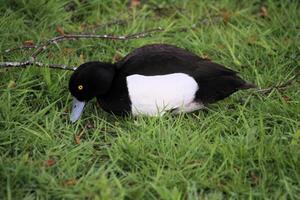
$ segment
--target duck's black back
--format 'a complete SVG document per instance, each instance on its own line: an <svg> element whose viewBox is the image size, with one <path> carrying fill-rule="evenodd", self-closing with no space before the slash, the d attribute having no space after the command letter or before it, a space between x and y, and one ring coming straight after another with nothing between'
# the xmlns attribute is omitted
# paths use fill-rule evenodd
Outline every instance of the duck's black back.
<svg viewBox="0 0 300 200"><path fill-rule="evenodd" d="M246 88L249 86L245 81L238 77L236 72L223 66L201 58L198 56L181 48L172 45L160 44L153 44L144 46L135 50L116 64L118 71L116 79L120 81L126 79L126 76L137 74L149 76L170 74L175 73L184 73L189 75L195 79L199 86L199 90L196 94L196 99L204 103L211 103L223 99L238 90Z"/></svg>
<svg viewBox="0 0 300 200"><path fill-rule="evenodd" d="M228 69L220 65L201 58L198 56L181 48L172 45L162 44L151 44L153 45L148 45L138 48L117 63L120 73L124 73L128 75L135 74L150 75L159 75L182 72L182 73L186 73L194 77L203 78L222 75L233 75L237 73L232 70Z"/></svg>

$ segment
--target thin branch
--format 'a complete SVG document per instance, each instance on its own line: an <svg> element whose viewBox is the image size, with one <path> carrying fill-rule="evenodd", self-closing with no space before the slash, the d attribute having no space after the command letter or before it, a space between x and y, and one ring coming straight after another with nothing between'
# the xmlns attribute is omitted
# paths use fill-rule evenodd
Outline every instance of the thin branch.
<svg viewBox="0 0 300 200"><path fill-rule="evenodd" d="M42 45L37 46L37 48L31 55L28 60L20 62L0 62L0 68L22 67L26 67L28 66L35 65L41 67L47 67L57 69L68 70L72 70L72 71L76 70L76 67L69 67L65 65L55 64L46 64L36 61L36 57L43 52L51 45L56 44L59 42L67 40L89 39L101 39L122 40L129 40L134 39L143 38L151 36L152 33L161 31L165 30L159 27L159 28L152 29L142 32L129 35L122 36L104 35L82 34L77 34L79 35L73 34L63 35L55 37L47 41ZM8 50L12 52L12 49ZM23 47L19 47L19 49L21 48Z"/></svg>
<svg viewBox="0 0 300 200"><path fill-rule="evenodd" d="M26 50L35 49L39 47L38 45L29 45L31 46L27 45L24 45L22 46L9 49L7 49L3 52L6 53L10 53L14 51L22 50Z"/></svg>
<svg viewBox="0 0 300 200"><path fill-rule="evenodd" d="M44 51L49 46L56 43L67 40L89 39L101 39L122 40L127 40L134 39L143 38L151 36L151 34L155 32L159 32L165 30L160 27L152 29L143 32L122 36L118 36L103 34L105 35L97 35L89 33L77 34L69 34L58 36L55 37L47 41L43 44L39 45L34 45L30 46L26 45L5 50L4 53L10 53L14 51L21 50L25 49L23 50L38 49L30 56L34 59L35 59L37 55ZM118 24L125 23L127 22L124 20L120 20L116 21L113 21L108 24L101 25L101 26L95 28L97 29L106 26L110 26L114 24Z"/></svg>
<svg viewBox="0 0 300 200"><path fill-rule="evenodd" d="M78 68L75 66L67 66L63 64L46 64L39 62L34 62L33 64L38 66L41 67L46 67L54 69L66 70L73 71L74 71Z"/></svg>
<svg viewBox="0 0 300 200"><path fill-rule="evenodd" d="M285 82L281 84L277 85L262 89L255 90L255 92L261 93L265 95L269 94L271 92L276 89L277 90L282 91L286 89L295 81L298 76L300 76L300 72L297 73L291 78Z"/></svg>
<svg viewBox="0 0 300 200"><path fill-rule="evenodd" d="M110 27L115 25L119 25L122 26L127 24L128 23L128 19L117 19L108 22L104 24L88 25L84 25L83 28L92 29L92 33L88 32L84 32L81 34L95 34L96 31L102 28L106 27ZM35 49L40 47L40 45L22 45L24 46L14 47L16 48L7 49L3 52L6 53L10 53L15 51L24 50L28 50Z"/></svg>
<svg viewBox="0 0 300 200"><path fill-rule="evenodd" d="M44 45L42 45L31 55L31 59L35 60L35 59L39 54L47 49L47 47L53 44L57 44L59 42L67 40L89 39L102 39L121 40L127 40L134 39L143 38L151 36L151 33L162 31L163 31L163 29L159 27L160 28L151 29L143 32L130 35L121 36L105 35L82 34L71 34L59 36L53 38L44 43Z"/></svg>
<svg viewBox="0 0 300 200"><path fill-rule="evenodd" d="M20 67L25 68L29 66L35 65L39 67L46 67L55 69L66 70L75 71L77 67L73 66L68 66L61 64L47 64L39 62L32 62L28 60L27 61L19 62L0 62L0 68L9 68Z"/></svg>
<svg viewBox="0 0 300 200"><path fill-rule="evenodd" d="M19 67L25 67L32 64L30 61L25 61L21 62L0 62L0 67L3 68Z"/></svg>

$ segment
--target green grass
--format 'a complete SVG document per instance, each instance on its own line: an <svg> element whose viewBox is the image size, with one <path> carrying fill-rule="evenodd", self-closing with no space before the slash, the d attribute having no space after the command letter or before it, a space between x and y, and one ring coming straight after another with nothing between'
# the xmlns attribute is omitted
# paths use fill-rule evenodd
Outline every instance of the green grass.
<svg viewBox="0 0 300 200"><path fill-rule="evenodd" d="M70 72L32 67L25 69L0 69L0 199L204 199L300 199L300 99L299 80L294 81L292 85L282 92L274 91L267 95L252 95L253 91L239 92L225 100L210 106L209 111L176 116L125 118L115 117L105 113L97 107L95 101L89 103L87 109L79 122L73 124L68 121L71 98L67 88ZM44 41L57 35L56 27L60 25L67 34L82 31L81 24L91 24L104 23L117 18L130 18L129 23L124 26L116 25L98 30L97 34L110 34L121 35L133 33L160 26L167 30L150 38L126 41L85 40L65 42L51 48L38 59L45 63L63 63L69 65L79 65L83 62L93 60L111 61L115 54L125 55L135 48L145 44L164 42L183 47L201 56L208 56L213 60L239 72L243 78L265 88L286 81L299 71L300 57L300 42L299 38L300 18L300 5L295 1L231 1L227 0L219 2L193 0L189 1L169 0L164 2L151 0L143 1L140 7L129 11L125 1L75 1L71 6L64 1L50 0L6 1L2 0L0 4L0 51L17 46L28 40L32 40L36 43ZM25 60L30 53L23 51L10 54L1 53L0 61ZM211 19L210 23L200 25L194 29L188 28L203 18ZM219 15L230 15L228 23L216 19L212 15ZM265 18L259 16L261 4L267 8L268 14ZM80 143L76 143L73 138L81 134ZM183 27L188 27L187 31L179 31Z"/></svg>

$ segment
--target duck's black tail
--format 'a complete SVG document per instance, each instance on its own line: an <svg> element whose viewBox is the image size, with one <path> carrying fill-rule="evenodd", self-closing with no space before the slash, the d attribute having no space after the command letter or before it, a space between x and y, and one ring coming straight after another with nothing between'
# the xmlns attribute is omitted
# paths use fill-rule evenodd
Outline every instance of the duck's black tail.
<svg viewBox="0 0 300 200"><path fill-rule="evenodd" d="M198 82L199 85L199 89L196 94L196 98L200 100L201 102L206 103L212 103L223 99L229 96L235 92L239 90L243 90L257 87L256 85L249 83L245 81L241 78L235 74L233 75L229 75L214 77L201 81Z"/></svg>

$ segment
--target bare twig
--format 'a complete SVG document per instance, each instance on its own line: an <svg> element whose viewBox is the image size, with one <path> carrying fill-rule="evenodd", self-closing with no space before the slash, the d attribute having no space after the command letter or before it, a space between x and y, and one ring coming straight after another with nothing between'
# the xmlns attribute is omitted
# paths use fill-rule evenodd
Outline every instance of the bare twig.
<svg viewBox="0 0 300 200"><path fill-rule="evenodd" d="M33 64L29 61L25 61L21 62L0 62L0 67L3 68L19 67L23 67Z"/></svg>
<svg viewBox="0 0 300 200"><path fill-rule="evenodd" d="M69 67L65 65L55 64L44 64L40 62L36 61L37 56L46 50L49 46L53 44L57 44L59 42L67 40L89 39L101 39L122 40L129 40L134 39L143 38L151 36L152 33L156 32L163 31L163 29L159 27L159 28L152 29L142 32L129 35L121 36L105 35L83 34L70 34L58 36L51 39L45 42L44 44L35 46L38 48L31 54L31 55L28 60L27 60L20 62L4 62L0 63L0 67L3 68L20 67L24 67L34 65L41 67L46 67L65 70L76 70L76 67ZM24 48L24 46L23 46L22 46L17 49ZM14 49L10 49L6 51L11 51ZM13 48L16 49L18 48Z"/></svg>
<svg viewBox="0 0 300 200"><path fill-rule="evenodd" d="M86 25L84 25L84 28L92 29L92 33L88 32L84 32L81 34L95 34L96 31L102 28L106 27L110 27L116 25L124 25L128 23L128 19L117 19L108 22L104 24ZM35 49L40 47L40 45L22 45L24 46L14 47L16 48L7 49L3 52L6 53L10 53L15 51L24 50L28 50Z"/></svg>
<svg viewBox="0 0 300 200"><path fill-rule="evenodd" d="M122 36L106 35L108 34L101 35L97 35L89 33L79 34L69 34L58 36L55 37L47 41L43 44L39 45L25 45L5 50L4 53L10 53L14 51L20 50L24 50L37 49L31 56L35 59L37 55L44 51L49 46L56 43L67 40L71 40L84 39L82 38L89 39L101 39L122 40L126 40L142 38L151 36L152 33L162 31L164 30L160 27L157 28L148 30L147 30L143 32L130 35ZM118 20L120 21L115 21L111 22L111 24L116 23L121 24L127 22L124 20ZM102 28L104 25L101 26ZM99 27L96 28L100 28L100 27L99 25Z"/></svg>
<svg viewBox="0 0 300 200"><path fill-rule="evenodd" d="M134 34L130 35L121 36L105 35L82 34L71 34L58 36L51 39L46 42L38 48L37 49L31 56L31 59L35 60L35 59L39 54L47 49L47 47L53 44L57 44L59 42L67 40L87 39L102 39L121 40L128 40L133 39L144 38L152 35L150 34L155 32L162 31L163 31L163 29L159 27L160 28L151 29L144 32Z"/></svg>
<svg viewBox="0 0 300 200"><path fill-rule="evenodd" d="M7 49L3 52L6 53L10 53L14 51L22 50L26 50L35 49L39 47L38 45L29 45L31 46L27 45L24 45L22 46L9 49Z"/></svg>
<svg viewBox="0 0 300 200"><path fill-rule="evenodd" d="M289 87L293 82L293 80L294 82L299 75L300 77L300 72L297 73L291 78L285 82L281 84L277 85L262 89L255 90L255 92L261 93L265 95L269 94L271 92L276 89L277 90L282 91Z"/></svg>
<svg viewBox="0 0 300 200"><path fill-rule="evenodd" d="M73 66L68 66L61 64L47 64L39 62L32 62L28 60L27 61L19 62L0 62L0 68L7 68L20 67L24 68L30 66L35 65L39 67L46 67L56 69L66 70L75 71L77 67Z"/></svg>
<svg viewBox="0 0 300 200"><path fill-rule="evenodd" d="M33 64L38 66L41 67L46 67L56 69L67 70L74 71L78 68L75 66L67 66L63 64L46 64L39 62L34 62Z"/></svg>

